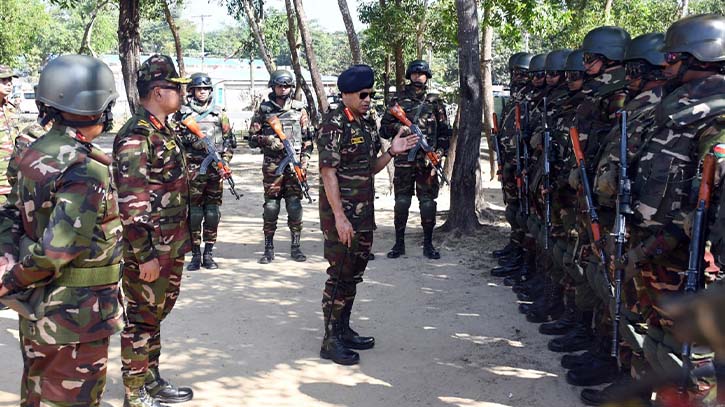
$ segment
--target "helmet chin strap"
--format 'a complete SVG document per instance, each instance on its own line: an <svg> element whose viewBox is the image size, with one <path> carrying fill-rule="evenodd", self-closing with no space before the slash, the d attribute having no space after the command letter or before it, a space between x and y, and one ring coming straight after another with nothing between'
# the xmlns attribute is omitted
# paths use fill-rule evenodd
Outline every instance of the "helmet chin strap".
<svg viewBox="0 0 725 407"><path fill-rule="evenodd" d="M46 107L45 113L42 117L41 126L45 126L52 120L60 124L75 128L88 127L103 124L103 131L105 132L110 131L113 125L112 102L106 108L99 118L94 120L69 120L64 118L59 110L51 107Z"/></svg>

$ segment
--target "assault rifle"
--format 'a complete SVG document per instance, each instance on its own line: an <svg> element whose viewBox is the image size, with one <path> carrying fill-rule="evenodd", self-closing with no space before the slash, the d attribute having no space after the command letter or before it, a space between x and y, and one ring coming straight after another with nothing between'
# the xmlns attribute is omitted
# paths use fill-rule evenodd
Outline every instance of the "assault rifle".
<svg viewBox="0 0 725 407"><path fill-rule="evenodd" d="M232 172L228 164L221 156L210 139L204 135L195 119L191 116L188 116L180 122L193 134L198 138L203 141L207 152L207 156L204 159L200 167L199 173L203 175L207 173L209 165L213 165L222 178L228 183L231 194L238 200L239 200L241 196L235 189L235 183L232 176Z"/></svg>
<svg viewBox="0 0 725 407"><path fill-rule="evenodd" d="M494 147L496 156L497 168L496 174L498 178L502 185L502 189L505 193L505 191L503 180L504 158L501 152L501 145L500 147L498 120L497 114L494 111L492 122L491 137Z"/></svg>
<svg viewBox="0 0 725 407"><path fill-rule="evenodd" d="M515 109L515 117L517 152L516 177L517 177L517 193L519 200L519 206L520 212L525 216L529 216L528 188L529 184L528 175L528 161L529 157L527 140L525 139L522 128L522 109L520 103L517 103ZM525 105L526 112L524 112L525 117L528 118L528 112Z"/></svg>
<svg viewBox="0 0 725 407"><path fill-rule="evenodd" d="M309 186L307 180L305 171L302 167L301 163L297 160L296 153L290 141L284 133L281 122L277 116L273 116L266 120L276 134L282 141L286 151L286 156L279 165L274 174L278 176L282 174L287 166L289 165L295 175L304 197L308 199L309 203L312 203L313 201L309 193Z"/></svg>
<svg viewBox="0 0 725 407"><path fill-rule="evenodd" d="M586 169L586 165L583 152L580 146L578 129L575 127L570 127L570 137L576 160L580 173L581 183L584 195L586 207L586 211L589 217L590 223L590 229L594 242L599 242L601 239L601 227L599 217L593 202L592 194ZM600 261L602 265L607 266L606 258L603 250L598 247L597 252ZM608 271L605 271L605 275L608 276Z"/></svg>
<svg viewBox="0 0 725 407"><path fill-rule="evenodd" d="M404 125L410 128L412 132L418 136L418 141L416 145L409 150L407 160L410 162L414 161L418 150L421 149L425 152L426 157L432 164L441 183L448 184L450 183L445 175L440 156L439 156L427 142L425 136L417 125L412 123L408 118L404 110L397 103L389 108L390 113Z"/></svg>
<svg viewBox="0 0 725 407"><path fill-rule="evenodd" d="M716 160L714 154L710 153L705 156L702 168L696 208L693 215L691 238L689 246L689 254L688 267L686 271L686 280L684 291L687 294L692 294L698 291L704 284L704 264L705 240L707 233L707 213L709 209L711 196L713 188L716 165ZM682 347L683 375L685 375L684 384L688 380L690 371L692 370L691 354L692 352L691 343L684 343Z"/></svg>
<svg viewBox="0 0 725 407"><path fill-rule="evenodd" d="M547 97L543 97L543 126L544 130L543 141L543 159L544 175L545 205L545 227L544 250L548 250L552 223L551 220L551 201L550 160L551 148L550 131L548 126L547 115L548 110Z"/></svg>
<svg viewBox="0 0 725 407"><path fill-rule="evenodd" d="M614 288L615 296L615 309L613 325L613 330L611 356L617 358L619 353L619 326L621 319L622 288L624 276L624 264L623 260L626 241L626 224L627 216L632 214L631 203L631 183L628 177L627 142L627 111L623 110L619 112L620 120L619 176L617 202L616 203L616 214L613 234L615 245L615 251L616 267Z"/></svg>

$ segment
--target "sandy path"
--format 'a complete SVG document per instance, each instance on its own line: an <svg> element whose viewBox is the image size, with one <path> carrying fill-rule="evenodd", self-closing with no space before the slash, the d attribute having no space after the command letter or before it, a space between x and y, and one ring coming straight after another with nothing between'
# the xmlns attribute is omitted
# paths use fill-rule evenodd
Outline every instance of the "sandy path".
<svg viewBox="0 0 725 407"><path fill-rule="evenodd" d="M503 245L506 228L499 222L487 226L477 236L435 239L444 257L437 262L423 258L420 247L422 235L417 214L411 216L407 245L408 255L398 260L385 259L384 253L392 246L392 196L381 194L376 202L378 226L373 247L378 259L369 265L355 305L353 325L360 333L377 336L376 349L362 352L360 366L341 367L317 357L323 332L320 301L326 263L323 258L316 204L306 205L303 248L310 258L305 264L289 261L289 234L282 220L276 243L279 259L265 267L255 263L262 250L261 215L261 156L244 149L233 160L238 185L245 196L238 202L226 195L217 253L221 270L185 273L179 305L164 324L162 372L176 383L193 386L197 397L185 406L448 406L471 407L517 406L579 406L577 390L566 384L556 355L545 350L546 339L517 312L513 294L487 275L493 261L487 256L491 249ZM0 402L2 406L17 405L21 360L18 349L16 314L0 310ZM120 375L119 336L112 340L108 382L104 406L122 406L123 393ZM388 181L384 175L377 179L379 191L387 191ZM498 198L498 188L492 185L489 196L493 202ZM439 205L445 210L448 198L444 197Z"/></svg>

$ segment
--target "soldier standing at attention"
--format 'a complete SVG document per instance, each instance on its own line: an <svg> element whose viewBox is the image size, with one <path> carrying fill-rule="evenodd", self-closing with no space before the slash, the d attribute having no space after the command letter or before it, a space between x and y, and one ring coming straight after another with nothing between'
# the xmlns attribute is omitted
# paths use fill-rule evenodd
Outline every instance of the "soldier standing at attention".
<svg viewBox="0 0 725 407"><path fill-rule="evenodd" d="M18 131L18 126L15 107L8 99L13 89L13 79L18 77L11 68L0 64L0 205L4 204L7 200L7 195L10 193L11 187L6 175L8 164L8 160L12 153L15 137Z"/></svg>
<svg viewBox="0 0 725 407"><path fill-rule="evenodd" d="M0 233L0 275L4 273L0 287L0 298L20 313L20 340L24 363L20 396L22 406L99 406L105 388L109 338L122 329L122 309L119 299L119 283L121 257L121 227L116 190L111 174L111 158L92 142L111 127L111 108L118 95L111 70L99 59L78 55L65 55L52 60L41 73L36 95L41 117L47 122L54 120L53 127L25 150L18 164L20 172L15 189L17 195L11 211L9 204L0 215L0 228L11 233Z"/></svg>
<svg viewBox="0 0 725 407"><path fill-rule="evenodd" d="M307 260L300 248L303 209L301 201L303 193L293 170L288 167L278 171L279 164L284 160L287 154L283 142L275 133L267 121L272 117L278 117L282 125L285 135L292 144L302 166L306 172L309 158L313 150L313 129L309 122L308 114L303 102L295 100L291 96L295 81L293 75L285 70L278 70L272 73L268 85L272 90L267 101L262 102L251 121L249 143L251 148L261 148L264 155L262 170L264 187L263 224L265 243L264 253L258 263L269 264L274 258L274 247L273 240L277 225L281 199L285 199L289 227L291 232L291 258L301 263Z"/></svg>
<svg viewBox="0 0 725 407"><path fill-rule="evenodd" d="M186 148L186 155L190 181L190 220L192 244L192 258L186 269L191 271L199 270L201 266L208 269L217 269L218 265L213 258L213 247L217 238L217 229L220 221L223 190L223 179L211 164L205 175L200 173L201 165L207 155L206 147L203 141L189 131L182 135L182 141ZM196 120L205 136L211 140L226 162L230 162L236 141L231 131L229 119L221 106L214 102L212 93L213 89L211 79L206 73L196 73L191 76L191 82L187 88L192 96L180 112L182 119L190 115ZM200 246L203 238L205 244L203 262Z"/></svg>
<svg viewBox="0 0 725 407"><path fill-rule="evenodd" d="M159 362L161 347L160 324L173 308L179 294L185 253L189 251L190 241L188 222L189 209L188 196L189 189L186 166L182 148L166 121L167 117L181 108L181 84L188 83L189 79L179 77L170 57L163 55L153 55L140 66L137 83L141 102L136 112L117 134L113 147L114 177L119 187L118 191L121 217L123 224L123 288L127 301L125 313L126 324L121 337L123 382L125 387L125 407L159 406L159 402L181 402L191 400L194 392L188 387L177 387L159 376Z"/></svg>
<svg viewBox="0 0 725 407"><path fill-rule="evenodd" d="M440 254L432 245L432 236L436 221L436 200L439 190L439 181L432 164L427 161L423 149L419 149L413 161L408 161L408 157L401 155L394 160L395 169L393 182L395 195L394 220L396 243L387 254L387 258L398 258L405 253L404 235L414 189L419 202L421 221L424 233L423 254L430 259L440 259ZM427 62L420 60L414 60L407 66L406 77L410 82L398 96L397 101L411 121L418 125L427 138L427 142L441 156L447 155L451 131L448 121L444 103L437 96L427 92L427 82L433 76ZM381 137L391 139L404 125L390 113L386 111L381 121Z"/></svg>
<svg viewBox="0 0 725 407"><path fill-rule="evenodd" d="M342 104L324 115L318 144L321 176L320 193L320 222L324 237L324 255L330 265L327 269L328 278L323 292L322 307L325 320L325 333L320 352L321 357L343 365L351 365L359 362L359 355L350 349L371 349L375 343L374 338L359 336L349 325L357 284L361 282L373 241L374 219L374 189L373 176L384 168L393 157L412 148L419 139L414 135L400 136L411 130L402 125L388 150L378 157L381 146L375 121L368 115L373 97L374 72L368 65L354 65L339 75L337 85L342 94Z"/></svg>

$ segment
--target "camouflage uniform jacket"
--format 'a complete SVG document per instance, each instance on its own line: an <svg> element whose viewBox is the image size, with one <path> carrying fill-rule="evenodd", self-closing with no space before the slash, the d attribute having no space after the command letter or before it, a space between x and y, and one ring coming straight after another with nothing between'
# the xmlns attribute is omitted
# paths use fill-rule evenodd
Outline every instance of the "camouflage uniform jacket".
<svg viewBox="0 0 725 407"><path fill-rule="evenodd" d="M18 177L18 168L20 158L29 145L47 132L47 130L37 123L32 123L21 130L15 139L13 152L8 162L7 177L12 188L16 185ZM10 203L14 201L9 198ZM12 197L15 194L11 194Z"/></svg>
<svg viewBox="0 0 725 407"><path fill-rule="evenodd" d="M0 99L0 195L6 195L10 193L11 186L6 175L8 166L8 162L13 150L13 144L18 131L18 124L15 106L5 99Z"/></svg>
<svg viewBox="0 0 725 407"><path fill-rule="evenodd" d="M368 116L352 121L348 120L344 112L344 105L340 104L337 108L327 113L323 118L318 144L319 150L319 168L335 168L340 192L340 197L345 214L356 232L368 232L375 230L374 209L374 190L373 167L381 147L376 122ZM320 223L323 233L336 232L334 216L326 195L324 182L321 178L320 187Z"/></svg>
<svg viewBox="0 0 725 407"><path fill-rule="evenodd" d="M174 258L183 256L191 247L188 219L189 209L189 187L183 151L173 131L140 106L136 114L126 123L118 133L113 143L114 175L117 182L121 216L123 227L124 258L135 258L140 265L162 255Z"/></svg>
<svg viewBox="0 0 725 407"><path fill-rule="evenodd" d="M64 286L66 275L72 272L95 273L101 268L120 269L121 255L121 222L119 217L117 196L110 168L111 160L99 147L79 139L75 129L57 125L27 148L19 163L18 203L22 224L18 234L4 234L0 239L3 248L16 255L21 254L19 261L3 278L2 283L11 293L30 288L44 287L42 301L36 306L37 322L21 318L21 331L25 337L41 344L62 344L88 342L111 336L122 328L118 283L88 287Z"/></svg>
<svg viewBox="0 0 725 407"><path fill-rule="evenodd" d="M214 104L207 103L200 105L193 99L181 108L179 115L183 118L190 116L194 117L205 136L211 140L217 150L228 163L231 160L234 146L234 142L229 119L226 113L221 107ZM198 140L197 136L187 131L183 131L181 137L182 143L185 147L185 155L189 169L194 173L198 171L200 165L206 157L207 153L205 148L199 149L193 147L193 144Z"/></svg>
<svg viewBox="0 0 725 407"><path fill-rule="evenodd" d="M285 135L291 143L296 153L300 155L299 159L304 169L313 150L313 141L314 133L310 124L308 114L303 102L288 98L284 106L278 105L275 101L274 93L270 93L268 100L262 103L251 120L250 127L256 123L260 125L262 129L257 133L253 133L250 129L249 144L251 148L260 148L265 156L265 164L279 164L286 156L285 148L280 143L279 147L273 147L274 140L279 138L266 120L274 116L279 117Z"/></svg>
<svg viewBox="0 0 725 407"><path fill-rule="evenodd" d="M584 102L584 94L579 91L569 91L566 98L556 112L549 122L552 129L552 138L559 171L555 171L555 179L553 182L555 190L554 195L554 201L564 208L574 208L577 203L577 194L576 190L572 189L568 181L570 171L578 171L578 167L576 162L570 137L570 128L574 125L577 110L580 104Z"/></svg>
<svg viewBox="0 0 725 407"><path fill-rule="evenodd" d="M518 88L516 92L512 96L503 113L499 123L501 134L500 138L507 164L515 165L516 159L516 129L515 125L516 115L516 105L526 103L530 100L535 90L531 85L526 85Z"/></svg>
<svg viewBox="0 0 725 407"><path fill-rule="evenodd" d="M716 174L725 174L725 107L722 103L722 96L725 92L725 75L714 75L684 84L665 97L657 107L655 113L657 129L642 146L636 166L632 191L635 223L642 250L647 260L677 270L684 270L687 264L688 240L684 226L686 217L693 211L699 185L698 173L699 165L705 154L715 149L717 158Z"/></svg>
<svg viewBox="0 0 725 407"><path fill-rule="evenodd" d="M418 126L427 139L427 143L435 150L440 150L445 154L449 148L451 132L444 103L437 95L422 93L417 96L415 86L407 85L396 100L411 121ZM386 139L392 139L397 133L403 124L387 110L382 118L380 135ZM400 154L394 159L395 166L413 166L415 162L409 162L407 154ZM425 152L419 148L415 160L425 160ZM414 122L415 116L419 109L418 119Z"/></svg>

